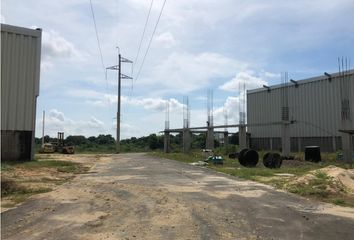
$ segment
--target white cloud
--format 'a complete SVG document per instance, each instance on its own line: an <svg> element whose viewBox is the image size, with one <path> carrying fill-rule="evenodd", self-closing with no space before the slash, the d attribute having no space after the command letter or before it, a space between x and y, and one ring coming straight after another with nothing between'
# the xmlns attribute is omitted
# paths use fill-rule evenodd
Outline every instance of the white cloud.
<svg viewBox="0 0 354 240"><path fill-rule="evenodd" d="M165 111L167 103L169 103L170 109L172 111L179 111L183 108L183 104L177 100L173 98L168 99L158 98L136 98L125 96L121 96L122 104L127 105L142 107L147 110L158 111L158 112ZM102 106L117 105L117 95L103 93L92 90L78 90L72 89L67 91L67 94L72 97L82 98L86 102L95 106Z"/></svg>
<svg viewBox="0 0 354 240"><path fill-rule="evenodd" d="M52 68L57 60L63 59L73 61L74 59L79 60L83 60L83 55L75 48L74 44L65 38L60 34L56 31L52 30L47 31L43 30L42 33L42 49L41 70L45 71ZM36 28L35 26L31 28Z"/></svg>
<svg viewBox="0 0 354 240"><path fill-rule="evenodd" d="M136 126L134 126L130 124L122 122L121 125L122 134L121 135L121 139L126 139L135 136L140 136L142 132L142 130ZM112 124L112 128L115 132L116 128L116 122L113 122Z"/></svg>
<svg viewBox="0 0 354 240"><path fill-rule="evenodd" d="M96 135L99 133L106 133L106 134L110 133L110 129L105 126L104 122L100 120L93 116L88 120L74 120L66 117L63 112L56 109L51 109L45 119L45 135L56 136L57 132L65 132L66 136L71 135L83 135L87 136ZM38 118L36 122L37 122L37 129L41 129L42 123L42 118Z"/></svg>
<svg viewBox="0 0 354 240"><path fill-rule="evenodd" d="M168 32L164 32L157 36L156 35L155 42L160 46L164 46L162 47L168 48L173 47L176 43L176 41L172 33Z"/></svg>
<svg viewBox="0 0 354 240"><path fill-rule="evenodd" d="M0 15L0 22L2 23L6 23L5 17L1 14Z"/></svg>
<svg viewBox="0 0 354 240"><path fill-rule="evenodd" d="M105 123L100 120L94 117L91 117L90 121L91 125L96 126L103 126L104 124Z"/></svg>
<svg viewBox="0 0 354 240"><path fill-rule="evenodd" d="M65 121L64 120L64 114L56 109L51 109L49 112L49 116L51 119L55 119L60 121L61 122Z"/></svg>
<svg viewBox="0 0 354 240"><path fill-rule="evenodd" d="M42 55L44 59L49 58L53 59L54 58L69 58L74 57L79 55L78 52L74 46L74 44L70 42L62 36L57 32L53 30L48 30L50 31L43 31L42 36Z"/></svg>
<svg viewBox="0 0 354 240"><path fill-rule="evenodd" d="M273 79L280 79L280 74L278 73L273 73L265 71L264 70L264 75L266 78Z"/></svg>
<svg viewBox="0 0 354 240"><path fill-rule="evenodd" d="M170 111L181 111L183 107L183 104L179 102L176 99L172 98L167 100L160 98L129 98L125 97L122 102L128 105L140 106L147 110L151 110L161 112L165 111L167 103L169 103Z"/></svg>
<svg viewBox="0 0 354 240"><path fill-rule="evenodd" d="M234 78L218 87L225 91L232 91L230 92L240 91L240 86L242 90L243 89L243 85L246 84L246 89L260 88L262 85L266 85L267 83L265 80L259 77L253 76L252 72L242 71L244 72L239 72Z"/></svg>
<svg viewBox="0 0 354 240"><path fill-rule="evenodd" d="M102 97L104 94L100 92L94 90L88 89L70 89L64 92L66 93L66 94L73 97L83 98L90 99L96 99Z"/></svg>
<svg viewBox="0 0 354 240"><path fill-rule="evenodd" d="M246 67L246 64L216 53L209 52L205 52L197 54L174 52L168 56L166 60L159 65L150 70L151 71L145 79L141 79L141 83L155 86L159 83L160 89L168 89L168 91L183 93L194 90L206 88L208 85L213 83L212 81L216 79L228 77L231 75L235 74L236 71Z"/></svg>

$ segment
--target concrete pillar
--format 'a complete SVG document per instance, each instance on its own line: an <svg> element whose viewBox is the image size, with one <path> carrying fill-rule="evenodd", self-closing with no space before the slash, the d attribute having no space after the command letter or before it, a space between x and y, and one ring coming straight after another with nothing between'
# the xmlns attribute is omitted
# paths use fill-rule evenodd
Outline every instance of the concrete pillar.
<svg viewBox="0 0 354 240"><path fill-rule="evenodd" d="M209 149L213 150L214 148L214 129L212 128L208 128L207 132L206 143L206 149Z"/></svg>
<svg viewBox="0 0 354 240"><path fill-rule="evenodd" d="M241 125L240 127L239 125L239 146L240 150L244 149L248 147L247 144L247 138L246 127L245 125Z"/></svg>
<svg viewBox="0 0 354 240"><path fill-rule="evenodd" d="M297 138L298 144L298 152L301 152L302 150L301 146L302 147L301 145L303 143L301 141L301 137L299 137Z"/></svg>
<svg viewBox="0 0 354 240"><path fill-rule="evenodd" d="M183 132L183 153L189 153L191 149L191 133L189 129L184 129Z"/></svg>
<svg viewBox="0 0 354 240"><path fill-rule="evenodd" d="M288 124L282 124L282 141L281 139L282 145L282 155L288 157L290 154L290 125Z"/></svg>
<svg viewBox="0 0 354 240"><path fill-rule="evenodd" d="M353 148L352 135L347 133L342 133L341 139L342 139L343 158L343 159L346 163L351 164L353 163L352 158Z"/></svg>
<svg viewBox="0 0 354 240"><path fill-rule="evenodd" d="M170 133L166 131L164 133L164 153L169 153L170 151Z"/></svg>
<svg viewBox="0 0 354 240"><path fill-rule="evenodd" d="M336 152L337 149L336 144L336 138L334 135L332 138L332 144L333 152Z"/></svg>
<svg viewBox="0 0 354 240"><path fill-rule="evenodd" d="M270 140L270 150L273 151L273 138L272 137L268 140Z"/></svg>
<svg viewBox="0 0 354 240"><path fill-rule="evenodd" d="M227 146L228 144L228 132L224 132L224 146Z"/></svg>

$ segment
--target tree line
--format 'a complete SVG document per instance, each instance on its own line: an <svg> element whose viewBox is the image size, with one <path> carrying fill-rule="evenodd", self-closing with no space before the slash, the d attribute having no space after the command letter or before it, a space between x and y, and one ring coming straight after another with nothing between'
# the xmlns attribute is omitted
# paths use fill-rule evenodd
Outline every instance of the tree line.
<svg viewBox="0 0 354 240"><path fill-rule="evenodd" d="M85 152L115 152L115 144L116 142L112 135L108 134L108 135L101 134L97 136L86 137L81 135L71 135L65 138L64 143L66 145L71 145L80 151ZM151 134L148 136L138 137L133 137L126 139L121 140L121 147L122 151L127 152L134 152L156 150L163 150L164 146L164 135ZM201 149L205 148L206 140L206 135L201 133L202 134L192 134L192 148ZM182 144L182 134L170 135L170 140L172 149L177 149L181 148ZM235 134L234 134L228 138L230 144L238 144L238 140ZM45 143L54 142L58 140L47 135L44 138ZM42 142L42 138L35 138L35 143L39 146ZM215 147L220 146L220 142L217 140L215 140Z"/></svg>

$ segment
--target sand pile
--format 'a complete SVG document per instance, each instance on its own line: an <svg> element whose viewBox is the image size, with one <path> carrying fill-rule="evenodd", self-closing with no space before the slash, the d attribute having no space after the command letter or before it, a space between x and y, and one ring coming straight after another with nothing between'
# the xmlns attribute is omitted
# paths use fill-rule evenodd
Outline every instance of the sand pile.
<svg viewBox="0 0 354 240"><path fill-rule="evenodd" d="M354 193L354 169L345 169L331 165L326 167L319 169L311 171L307 174L298 178L294 181L290 182L288 186L305 185L311 185L316 188L317 187L326 186L327 190L333 193L338 192L348 191ZM322 179L320 182L316 180Z"/></svg>
<svg viewBox="0 0 354 240"><path fill-rule="evenodd" d="M338 181L345 187L351 191L354 192L354 169L345 169L330 165L330 166L320 169L321 172L325 173L329 176Z"/></svg>

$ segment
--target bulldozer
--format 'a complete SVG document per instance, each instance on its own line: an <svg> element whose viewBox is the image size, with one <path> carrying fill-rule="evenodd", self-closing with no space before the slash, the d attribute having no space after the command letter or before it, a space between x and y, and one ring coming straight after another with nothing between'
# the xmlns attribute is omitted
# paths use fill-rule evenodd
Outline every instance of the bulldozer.
<svg viewBox="0 0 354 240"><path fill-rule="evenodd" d="M43 144L39 152L42 153L54 153L54 152L66 154L74 154L75 152L74 146L66 146L64 140L64 132L58 132L58 136L56 141L51 141L53 142Z"/></svg>

